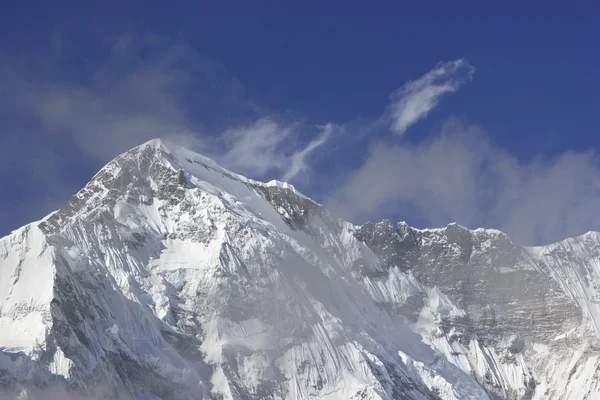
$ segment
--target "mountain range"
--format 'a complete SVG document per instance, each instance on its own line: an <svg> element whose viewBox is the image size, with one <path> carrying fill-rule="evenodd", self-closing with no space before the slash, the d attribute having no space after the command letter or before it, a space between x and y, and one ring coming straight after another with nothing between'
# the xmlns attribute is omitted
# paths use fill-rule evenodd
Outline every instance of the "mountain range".
<svg viewBox="0 0 600 400"><path fill-rule="evenodd" d="M0 239L0 386L6 398L134 399L138 400L263 399L600 399L600 233L592 232L542 247L521 247L500 231L489 229L470 230L455 223L438 229L416 229L403 222L348 223L282 181L259 182L228 171L209 158L157 139L132 149L109 162L63 208Z"/></svg>

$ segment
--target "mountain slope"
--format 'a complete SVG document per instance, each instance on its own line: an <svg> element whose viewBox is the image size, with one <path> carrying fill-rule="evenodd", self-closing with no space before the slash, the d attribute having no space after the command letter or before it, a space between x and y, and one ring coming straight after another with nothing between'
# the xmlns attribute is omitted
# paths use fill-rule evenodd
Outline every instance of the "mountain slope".
<svg viewBox="0 0 600 400"><path fill-rule="evenodd" d="M361 226L357 235L388 265L396 265L427 286L437 288L458 310L445 308L417 296L415 310L419 314L413 318L413 328L422 334L425 341L444 354L450 362L473 374L492 395L501 398L583 398L588 395L600 393L597 370L599 366L598 317L598 264L600 233L591 233L550 246L535 248L526 248L516 245L503 232L480 229L471 231L456 224L440 229L418 230L401 223L395 229L388 221Z"/></svg>
<svg viewBox="0 0 600 400"><path fill-rule="evenodd" d="M400 223L396 228L387 222L357 227L334 217L325 209L281 182L260 183L229 172L203 156L155 139L116 158L98 173L66 206L39 222L25 226L0 241L0 381L6 392L34 397L48 388L75 396L102 398L223 399L411 399L547 398L600 392L594 373L597 366L596 271L600 246L594 234L543 248L526 249L516 245L500 232L485 230L469 231L455 224L444 229L419 231Z"/></svg>

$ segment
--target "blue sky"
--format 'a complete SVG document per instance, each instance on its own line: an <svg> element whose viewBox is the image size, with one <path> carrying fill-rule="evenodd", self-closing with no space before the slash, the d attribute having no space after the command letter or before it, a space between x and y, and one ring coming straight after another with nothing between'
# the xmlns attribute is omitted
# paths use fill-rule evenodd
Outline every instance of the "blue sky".
<svg viewBox="0 0 600 400"><path fill-rule="evenodd" d="M458 222L473 228L483 226L503 229L523 244L538 244L600 228L600 169L597 156L600 79L598 8L591 3L580 3L578 9L531 2L512 8L466 1L451 6L431 1L419 6L401 4L376 6L336 3L283 7L277 3L242 6L211 5L148 7L147 3L131 1L81 8L76 2L28 7L7 3L0 18L0 177L0 236L61 206L112 157L154 136L166 136L206 153L232 170L260 179L289 178L298 188L354 222L391 218L423 227Z"/></svg>

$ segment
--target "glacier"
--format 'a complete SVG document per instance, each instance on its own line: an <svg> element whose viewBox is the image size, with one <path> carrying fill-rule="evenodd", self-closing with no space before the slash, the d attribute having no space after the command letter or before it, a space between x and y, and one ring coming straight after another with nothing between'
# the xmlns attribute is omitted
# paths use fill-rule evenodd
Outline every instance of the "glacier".
<svg viewBox="0 0 600 400"><path fill-rule="evenodd" d="M567 399L600 398L600 233L593 232L543 247L521 247L502 232L489 229L470 230L455 223L439 229L419 229L386 221L356 225L343 221L287 183L255 181L226 170L208 158L156 138L117 157L96 174L63 208L0 239L0 398L47 399L405 399Z"/></svg>

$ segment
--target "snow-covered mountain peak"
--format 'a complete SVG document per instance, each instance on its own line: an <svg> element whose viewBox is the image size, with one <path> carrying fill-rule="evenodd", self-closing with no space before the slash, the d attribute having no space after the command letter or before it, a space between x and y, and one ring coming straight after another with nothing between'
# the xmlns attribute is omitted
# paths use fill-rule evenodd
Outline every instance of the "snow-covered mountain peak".
<svg viewBox="0 0 600 400"><path fill-rule="evenodd" d="M416 229L403 222L384 221L356 226L334 217L324 207L297 192L292 185L276 181L262 183L228 171L213 160L156 138L120 155L105 166L64 207L41 220L0 239L0 384L11 393L27 392L30 397L51 386L74 393L104 398L165 399L392 399L579 398L600 391L595 372L600 364L598 352L600 239L593 233L540 248L521 248L500 231L485 229L470 230L455 223L439 229Z"/></svg>
<svg viewBox="0 0 600 400"><path fill-rule="evenodd" d="M202 193L216 197L231 196L237 197L239 201L248 196L248 190L266 192L272 197L280 197L285 193L289 192L304 201L316 204L298 192L292 185L276 181L265 183L253 180L234 173L220 166L213 160L184 148L155 138L120 155L110 162L95 175L86 186L75 195L68 204L41 224L42 229L48 233L58 231L63 224L73 220L85 218L91 220L104 218L112 213L123 211L123 204L143 209L146 206L164 210L183 201L188 209L194 209L197 200L189 198L194 192L197 196Z"/></svg>

